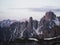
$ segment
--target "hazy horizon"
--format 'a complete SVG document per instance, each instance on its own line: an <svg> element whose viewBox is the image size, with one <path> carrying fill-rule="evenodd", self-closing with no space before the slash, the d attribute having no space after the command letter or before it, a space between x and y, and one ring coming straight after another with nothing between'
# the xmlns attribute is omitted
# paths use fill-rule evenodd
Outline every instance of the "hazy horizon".
<svg viewBox="0 0 60 45"><path fill-rule="evenodd" d="M32 11L31 9L38 8L47 8L45 9L49 8L53 9L52 8L56 9L60 9L60 0L0 0L0 20L9 19L16 20L14 19L18 20L23 19L27 19L31 16L35 19L40 20L40 18L42 18L45 14L46 11L43 12L39 11L38 12L39 9L36 11ZM60 14L60 13L57 13L55 12L58 17Z"/></svg>

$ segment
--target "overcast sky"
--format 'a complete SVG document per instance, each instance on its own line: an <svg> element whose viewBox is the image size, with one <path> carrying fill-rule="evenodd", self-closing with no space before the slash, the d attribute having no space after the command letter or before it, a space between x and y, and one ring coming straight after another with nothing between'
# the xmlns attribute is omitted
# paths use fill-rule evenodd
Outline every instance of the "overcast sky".
<svg viewBox="0 0 60 45"><path fill-rule="evenodd" d="M9 18L10 17L10 18L14 18L17 19L20 15L22 18L23 16L28 16L28 13L29 15L32 15L33 13L28 11L27 9L24 9L24 10L15 10L19 8L41 8L41 7L52 6L56 8L60 8L60 0L0 0L0 19L2 19L2 18L7 18L8 17ZM36 15L40 13L37 13ZM32 13L32 14L29 13ZM23 13L25 13L23 14ZM24 15L24 14L26 14ZM12 15L14 15L12 16ZM16 17L18 17L16 18ZM15 13L15 14L14 14ZM41 16L41 15L40 15ZM15 16L15 17L14 17Z"/></svg>
<svg viewBox="0 0 60 45"><path fill-rule="evenodd" d="M37 7L50 6L55 6L60 7L60 0L0 0L0 10L2 8L6 8L4 9L9 8L33 8Z"/></svg>

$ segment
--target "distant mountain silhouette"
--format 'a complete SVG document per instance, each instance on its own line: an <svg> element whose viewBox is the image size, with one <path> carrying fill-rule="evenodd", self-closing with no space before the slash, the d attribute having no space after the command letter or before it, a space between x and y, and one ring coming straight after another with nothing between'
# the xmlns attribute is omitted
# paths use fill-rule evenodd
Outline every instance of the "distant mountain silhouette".
<svg viewBox="0 0 60 45"><path fill-rule="evenodd" d="M54 11L58 11L59 13L60 9L60 8L55 6L43 6L45 7L42 7L38 8L40 7L36 8L35 7L33 8L8 8L11 10L24 10L27 9L25 10L35 11L39 12L40 11L51 11L49 10Z"/></svg>
<svg viewBox="0 0 60 45"><path fill-rule="evenodd" d="M54 11L59 12L60 10L60 8L58 8L54 6L45 6L47 7L35 8L30 8L31 11Z"/></svg>

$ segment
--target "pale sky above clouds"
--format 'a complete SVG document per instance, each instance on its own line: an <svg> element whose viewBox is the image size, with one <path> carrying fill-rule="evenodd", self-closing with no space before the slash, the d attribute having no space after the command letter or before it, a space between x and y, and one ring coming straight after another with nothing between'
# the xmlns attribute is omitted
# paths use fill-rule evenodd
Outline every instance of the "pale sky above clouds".
<svg viewBox="0 0 60 45"><path fill-rule="evenodd" d="M2 19L2 18L7 18L8 17L8 18L14 18L14 19L17 19L19 16L24 18L25 16L28 17L28 14L29 16L32 16L32 15L36 17L38 13L39 14L39 13L35 12L36 14L34 14L34 12L30 12L26 9L25 10L17 10L13 8L40 8L45 6L55 6L55 8L60 8L60 0L0 0L0 17ZM14 10L11 9L12 7ZM40 17L41 17L41 14ZM11 10L10 9L11 9ZM23 13L24 13L24 14Z"/></svg>
<svg viewBox="0 0 60 45"><path fill-rule="evenodd" d="M33 8L37 7L50 6L55 6L60 7L60 0L0 0L0 9L3 8Z"/></svg>

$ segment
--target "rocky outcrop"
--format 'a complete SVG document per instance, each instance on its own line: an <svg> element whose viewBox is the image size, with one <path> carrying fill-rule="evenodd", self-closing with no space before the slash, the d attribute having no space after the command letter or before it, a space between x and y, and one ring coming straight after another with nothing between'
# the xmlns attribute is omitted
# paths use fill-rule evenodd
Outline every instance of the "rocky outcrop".
<svg viewBox="0 0 60 45"><path fill-rule="evenodd" d="M56 25L54 21L56 17L55 15L53 16L51 21L47 21L45 20L45 16L39 21L35 20L34 21L32 17L29 18L29 21L22 22L18 21L11 23L11 21L9 20L1 21L0 24L0 41L9 41L7 42L12 41L13 41L18 38L28 38L35 37L40 39L44 38L48 38L60 35L60 32L59 34L60 31L59 32L60 27L60 26L55 27ZM48 14L51 15L49 14L53 15L54 14L50 12L46 13ZM57 29L58 29L58 30L57 31Z"/></svg>

